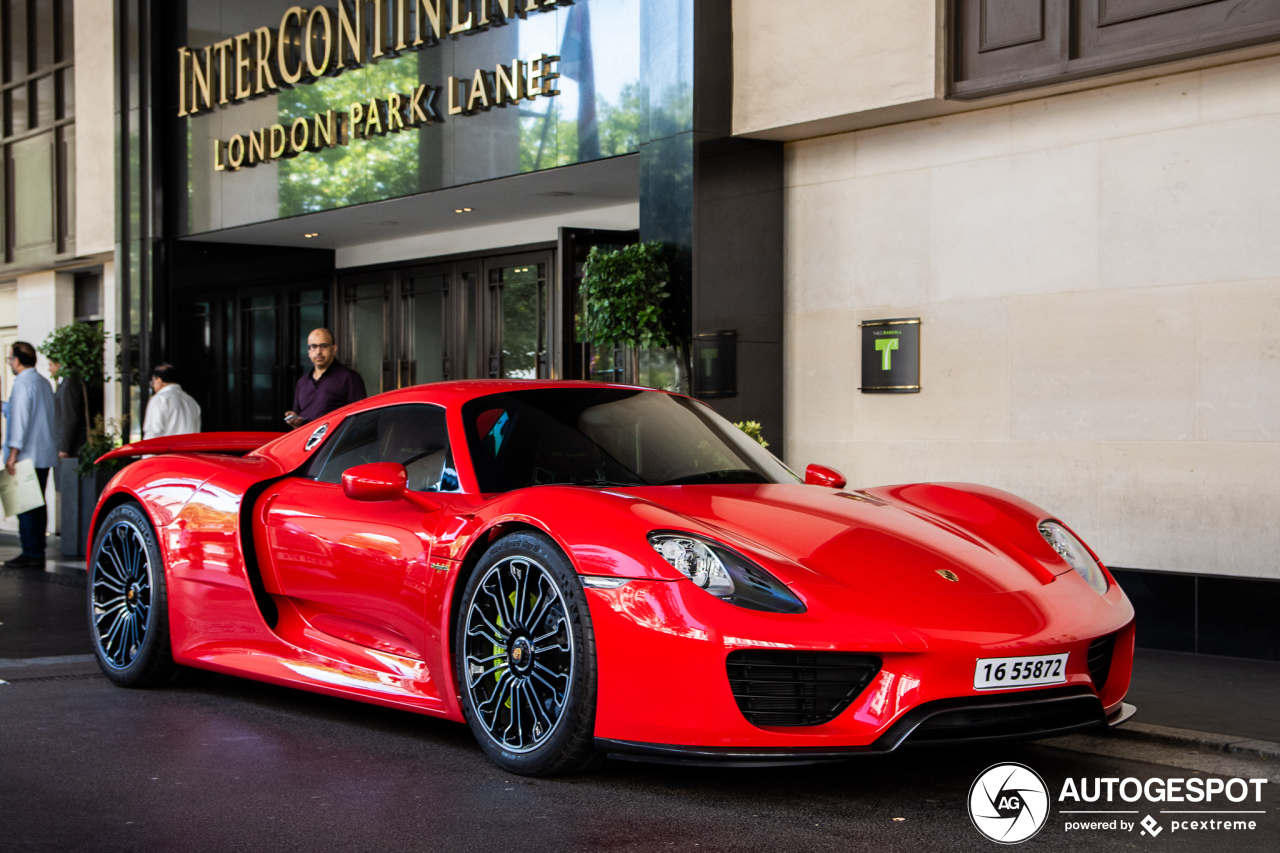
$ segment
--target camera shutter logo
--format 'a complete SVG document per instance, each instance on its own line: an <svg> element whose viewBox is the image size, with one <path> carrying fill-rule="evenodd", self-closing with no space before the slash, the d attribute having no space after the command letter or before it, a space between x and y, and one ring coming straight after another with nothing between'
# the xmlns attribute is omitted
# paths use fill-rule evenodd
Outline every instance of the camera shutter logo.
<svg viewBox="0 0 1280 853"><path fill-rule="evenodd" d="M1043 779L1033 769L1017 763L1004 763L991 766L977 777L970 790L968 804L970 817L978 831L990 840L1005 844L1019 843L1034 837L1045 824L1050 810L1051 800Z"/></svg>

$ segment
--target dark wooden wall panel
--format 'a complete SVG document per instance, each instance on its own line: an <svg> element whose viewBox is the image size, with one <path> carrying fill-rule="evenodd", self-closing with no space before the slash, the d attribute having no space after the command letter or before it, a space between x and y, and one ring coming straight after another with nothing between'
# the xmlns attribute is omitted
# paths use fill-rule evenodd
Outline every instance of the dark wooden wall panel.
<svg viewBox="0 0 1280 853"><path fill-rule="evenodd" d="M958 0L954 4L955 49L953 57L957 80L980 80L1025 74L1028 70L1051 75L1060 63L1067 0Z"/></svg>
<svg viewBox="0 0 1280 853"><path fill-rule="evenodd" d="M1098 0L1098 25L1105 26L1192 7L1224 2L1224 0Z"/></svg>
<svg viewBox="0 0 1280 853"><path fill-rule="evenodd" d="M951 96L972 99L1280 40L1280 0L951 0Z"/></svg>
<svg viewBox="0 0 1280 853"><path fill-rule="evenodd" d="M1083 59L1113 55L1123 52L1150 52L1152 60L1185 44L1204 40L1213 41L1223 37L1246 36L1252 27L1280 24L1280 3L1275 0L1212 0L1208 2L1179 2L1175 0L1098 0L1079 4L1080 12L1075 23L1077 35L1077 54Z"/></svg>
<svg viewBox="0 0 1280 853"><path fill-rule="evenodd" d="M1044 1L1040 0L981 0L979 8L979 53L1042 41L1044 37Z"/></svg>

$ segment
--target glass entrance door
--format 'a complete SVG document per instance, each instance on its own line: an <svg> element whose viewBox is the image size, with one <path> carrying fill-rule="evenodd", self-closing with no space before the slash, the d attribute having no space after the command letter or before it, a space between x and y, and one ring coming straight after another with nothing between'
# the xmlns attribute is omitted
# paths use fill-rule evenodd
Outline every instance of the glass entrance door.
<svg viewBox="0 0 1280 853"><path fill-rule="evenodd" d="M232 398L234 412L209 411L205 416L205 429L229 428L220 423L228 417L241 428L256 431L279 431L284 429L283 413L292 407L296 382L302 373L312 368L306 349L306 338L311 329L326 326L327 293L325 289L313 286L277 290L269 293L241 294L238 299L241 312L241 381L238 393L233 382L229 383L224 396Z"/></svg>
<svg viewBox="0 0 1280 853"><path fill-rule="evenodd" d="M468 378L535 378L551 376L547 343L550 337L548 284L553 267L551 251L353 274L340 280L340 294L345 308L338 356L363 376L369 394L425 383Z"/></svg>
<svg viewBox="0 0 1280 853"><path fill-rule="evenodd" d="M171 359L183 374L183 389L194 396L201 406L202 428L208 431L242 430L261 431L284 431L283 413L292 407L297 378L312 368L306 348L306 338L311 329L328 326L328 282L314 281L281 287L212 291L182 294L173 311L174 334L170 346Z"/></svg>
<svg viewBox="0 0 1280 853"><path fill-rule="evenodd" d="M278 368L278 295L271 294L251 297L243 302L245 340L243 370L248 399L247 421L251 430L278 430L280 416L276 414L280 378Z"/></svg>
<svg viewBox="0 0 1280 853"><path fill-rule="evenodd" d="M489 338L489 356L488 375L493 378L509 378L528 379L547 377L547 280L550 263L545 259L530 257L516 260L502 259L503 265L488 268Z"/></svg>
<svg viewBox="0 0 1280 853"><path fill-rule="evenodd" d="M397 387L441 381L450 377L452 364L449 353L451 332L448 315L452 275L448 268L406 274L401 280L401 326L396 369Z"/></svg>
<svg viewBox="0 0 1280 853"><path fill-rule="evenodd" d="M390 329L395 281L392 272L380 272L350 278L344 282L343 301L345 312L343 333L340 337L337 358L362 376L367 394L372 395L396 388L388 355L392 350L388 335Z"/></svg>

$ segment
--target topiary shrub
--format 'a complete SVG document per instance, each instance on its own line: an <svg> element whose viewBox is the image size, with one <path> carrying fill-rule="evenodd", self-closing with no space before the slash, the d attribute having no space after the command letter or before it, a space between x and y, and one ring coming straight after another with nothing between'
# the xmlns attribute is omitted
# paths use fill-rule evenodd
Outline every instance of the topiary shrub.
<svg viewBox="0 0 1280 853"><path fill-rule="evenodd" d="M645 348L686 347L690 338L684 313L680 308L684 301L672 294L672 273L667 258L669 252L661 242L646 242L610 249L598 245L592 247L586 260L581 288L584 333L593 346L625 346L631 349L632 377L639 381L639 350Z"/></svg>
<svg viewBox="0 0 1280 853"><path fill-rule="evenodd" d="M763 448L767 448L769 445L762 435L762 426L759 422L753 421L742 421L734 424L751 438L760 444Z"/></svg>

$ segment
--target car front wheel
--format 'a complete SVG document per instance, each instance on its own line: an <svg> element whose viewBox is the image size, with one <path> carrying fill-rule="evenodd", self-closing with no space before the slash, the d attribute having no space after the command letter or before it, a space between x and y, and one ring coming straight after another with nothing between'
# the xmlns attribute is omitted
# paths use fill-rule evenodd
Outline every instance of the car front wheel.
<svg viewBox="0 0 1280 853"><path fill-rule="evenodd" d="M593 632L585 594L566 556L543 534L521 532L502 538L484 555L465 587L454 643L455 669L464 715L485 753L500 767L521 775L546 776L576 772L594 759L594 724L596 697L596 665Z"/></svg>

